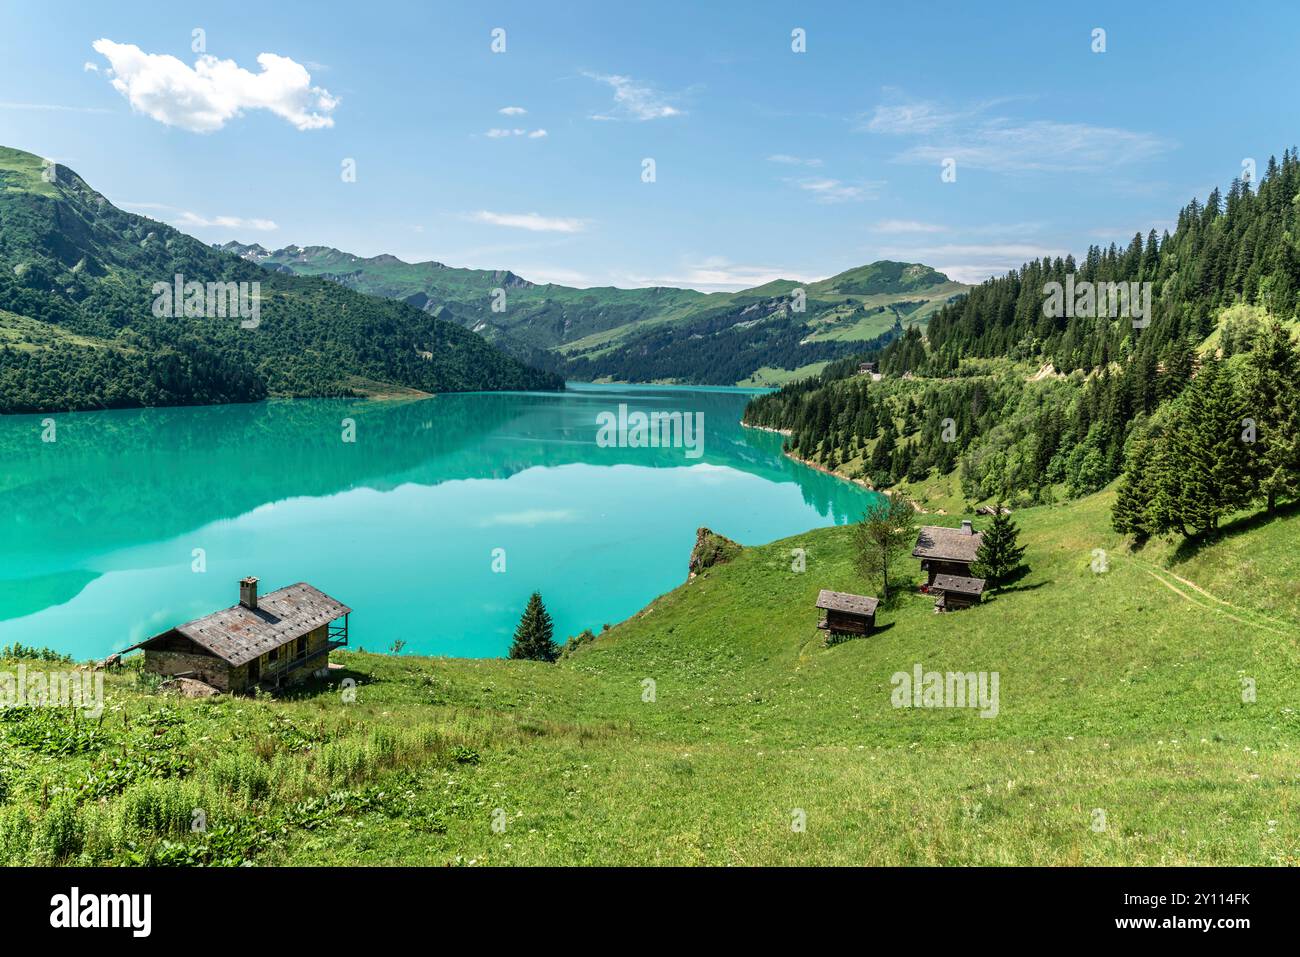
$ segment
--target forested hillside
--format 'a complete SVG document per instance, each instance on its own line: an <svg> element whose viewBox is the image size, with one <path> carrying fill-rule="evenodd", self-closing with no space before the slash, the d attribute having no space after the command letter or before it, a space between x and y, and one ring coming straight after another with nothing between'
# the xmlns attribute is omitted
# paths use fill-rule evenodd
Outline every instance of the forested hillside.
<svg viewBox="0 0 1300 957"><path fill-rule="evenodd" d="M326 281L273 273L219 252L169 226L119 210L72 171L21 151L0 147L0 412L13 412L252 401L270 395L293 396L348 395L395 386L430 392L493 389L547 389L563 387L558 377L531 369L497 351L471 332L405 304L362 295ZM245 283L258 316L189 314L182 307L161 316L154 284L172 284L178 275L197 283Z"/></svg>
<svg viewBox="0 0 1300 957"><path fill-rule="evenodd" d="M325 246L289 246L272 251L256 244L226 243L218 248L274 271L321 277L364 292L402 300L436 316L474 330L520 360L579 380L662 381L697 384L737 384L761 369L795 370L883 345L913 325L923 325L936 310L968 289L924 264L880 261L807 284L784 279L732 293L708 293L672 287L578 289L554 284L536 284L509 271L455 268L433 261L409 263L390 255L362 257Z"/></svg>
<svg viewBox="0 0 1300 957"><path fill-rule="evenodd" d="M1215 516L1261 496L1274 500L1296 491L1288 476L1300 470L1293 441L1297 399L1294 376L1264 375L1266 370L1295 360L1294 328L1300 279L1299 245L1300 159L1288 149L1280 162L1271 159L1257 189L1238 180L1181 210L1174 233L1135 235L1125 249L1092 247L1081 263L1070 257L1029 262L1022 269L986 282L933 316L924 335L913 329L867 357L878 359L884 380L873 384L845 364L750 403L747 422L791 432L790 448L798 456L846 470L881 487L957 472L967 500L1015 496L1026 502L1094 491L1120 475L1129 461L1133 487L1145 486L1148 464L1159 460L1169 475L1204 469L1202 492L1219 503ZM1050 310L1051 283L1102 290L1110 283L1149 284L1151 311L1145 316L1104 309ZM1133 532L1211 528L1216 520L1184 503L1185 519L1167 502L1157 506L1120 497L1138 511L1120 523ZM1243 440L1248 418L1254 423L1253 438ZM1230 471L1241 478L1225 485L1222 477Z"/></svg>

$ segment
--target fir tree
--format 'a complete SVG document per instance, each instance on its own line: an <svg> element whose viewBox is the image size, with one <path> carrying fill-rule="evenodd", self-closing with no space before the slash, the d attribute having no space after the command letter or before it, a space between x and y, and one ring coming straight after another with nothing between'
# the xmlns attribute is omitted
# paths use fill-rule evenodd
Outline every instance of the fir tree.
<svg viewBox="0 0 1300 957"><path fill-rule="evenodd" d="M539 592L534 592L530 597L526 608L516 629L508 657L514 659L554 662L559 656L560 650L553 639L553 625L552 620L543 603Z"/></svg>
<svg viewBox="0 0 1300 957"><path fill-rule="evenodd" d="M1188 400L1183 406L1185 415L1184 440L1179 466L1183 483L1183 510L1186 524L1201 532L1216 529L1221 518L1246 504L1249 500L1250 466L1246 443L1241 440L1243 418L1230 374L1217 358L1210 356L1203 363L1189 390Z"/></svg>
<svg viewBox="0 0 1300 957"><path fill-rule="evenodd" d="M1151 499L1148 516L1153 533L1163 533L1175 531L1186 537L1188 533L1184 501L1184 488L1181 478L1181 463L1185 455L1182 428L1176 423L1168 428L1156 446L1147 470Z"/></svg>
<svg viewBox="0 0 1300 957"><path fill-rule="evenodd" d="M1001 502L995 506L996 513L989 528L983 532L972 570L991 584L996 585L1006 581L1011 574L1022 564L1025 548L1018 544L1019 529L1010 515L1004 512Z"/></svg>
<svg viewBox="0 0 1300 957"><path fill-rule="evenodd" d="M1127 461L1117 492L1117 497L1112 509L1112 527L1121 534L1132 534L1139 539L1147 538L1154 529L1152 518L1153 482L1151 471L1153 456L1153 446L1149 440L1139 440Z"/></svg>
<svg viewBox="0 0 1300 957"><path fill-rule="evenodd" d="M1286 329L1274 319L1258 339L1248 360L1245 372L1245 409L1247 417L1254 423L1254 440L1249 450L1252 492L1264 499L1267 510L1273 511L1279 496L1294 497L1300 494L1300 354Z"/></svg>

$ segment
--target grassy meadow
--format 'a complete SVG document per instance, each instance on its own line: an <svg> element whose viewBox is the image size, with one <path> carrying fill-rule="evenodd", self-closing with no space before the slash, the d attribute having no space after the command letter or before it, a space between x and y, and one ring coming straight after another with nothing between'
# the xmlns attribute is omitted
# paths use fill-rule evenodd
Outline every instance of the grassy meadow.
<svg viewBox="0 0 1300 957"><path fill-rule="evenodd" d="M282 697L186 699L160 692L132 667L109 673L102 721L76 720L54 709L0 711L0 862L12 864L646 864L1113 865L1300 864L1300 652L1299 513L1233 523L1219 542L1196 548L1157 541L1134 553L1109 529L1109 491L1076 502L1018 512L1030 571L975 610L940 615L911 587L879 615L876 635L825 648L813 605L818 588L876 593L853 572L846 528L822 529L753 549L675 589L556 665L336 652L344 671ZM999 713L986 719L970 708L894 708L890 676L920 663L925 670L999 673ZM805 549L806 571L792 572L792 549ZM912 585L921 576L911 559L898 567Z"/></svg>

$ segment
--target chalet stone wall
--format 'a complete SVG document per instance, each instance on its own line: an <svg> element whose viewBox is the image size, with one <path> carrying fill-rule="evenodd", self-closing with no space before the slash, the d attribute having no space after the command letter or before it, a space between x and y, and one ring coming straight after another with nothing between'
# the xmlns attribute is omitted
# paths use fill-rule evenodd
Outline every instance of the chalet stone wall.
<svg viewBox="0 0 1300 957"><path fill-rule="evenodd" d="M158 651L145 649L144 671L166 676L172 676L182 674L197 678L223 691L231 690L229 665L222 660L213 656L166 650Z"/></svg>

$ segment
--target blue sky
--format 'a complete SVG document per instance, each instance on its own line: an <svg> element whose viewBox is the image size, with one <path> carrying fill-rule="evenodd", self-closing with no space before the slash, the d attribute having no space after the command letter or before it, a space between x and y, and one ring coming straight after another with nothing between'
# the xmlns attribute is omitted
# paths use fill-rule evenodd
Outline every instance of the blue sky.
<svg viewBox="0 0 1300 957"><path fill-rule="evenodd" d="M1035 256L1071 252L1168 225L1181 205L1295 143L1300 102L1291 93L1300 8L1252 6L1242 15L1221 4L866 3L478 3L354 2L186 4L67 0L58 4L11 2L0 8L0 141L69 164L118 205L174 224L205 240L332 245L354 253L512 270L530 279L581 285L678 285L730 290L776 278L814 279L881 258L926 262L964 281L976 281ZM203 29L207 62L192 50L194 29ZM806 53L791 50L795 28L806 30ZM505 52L491 51L493 29L505 29ZM956 160L956 181L942 182L941 163ZM1105 53L1093 52L1093 29L1105 29ZM645 158L655 161L655 182L641 180ZM341 177L346 159L355 160L355 183Z"/></svg>

